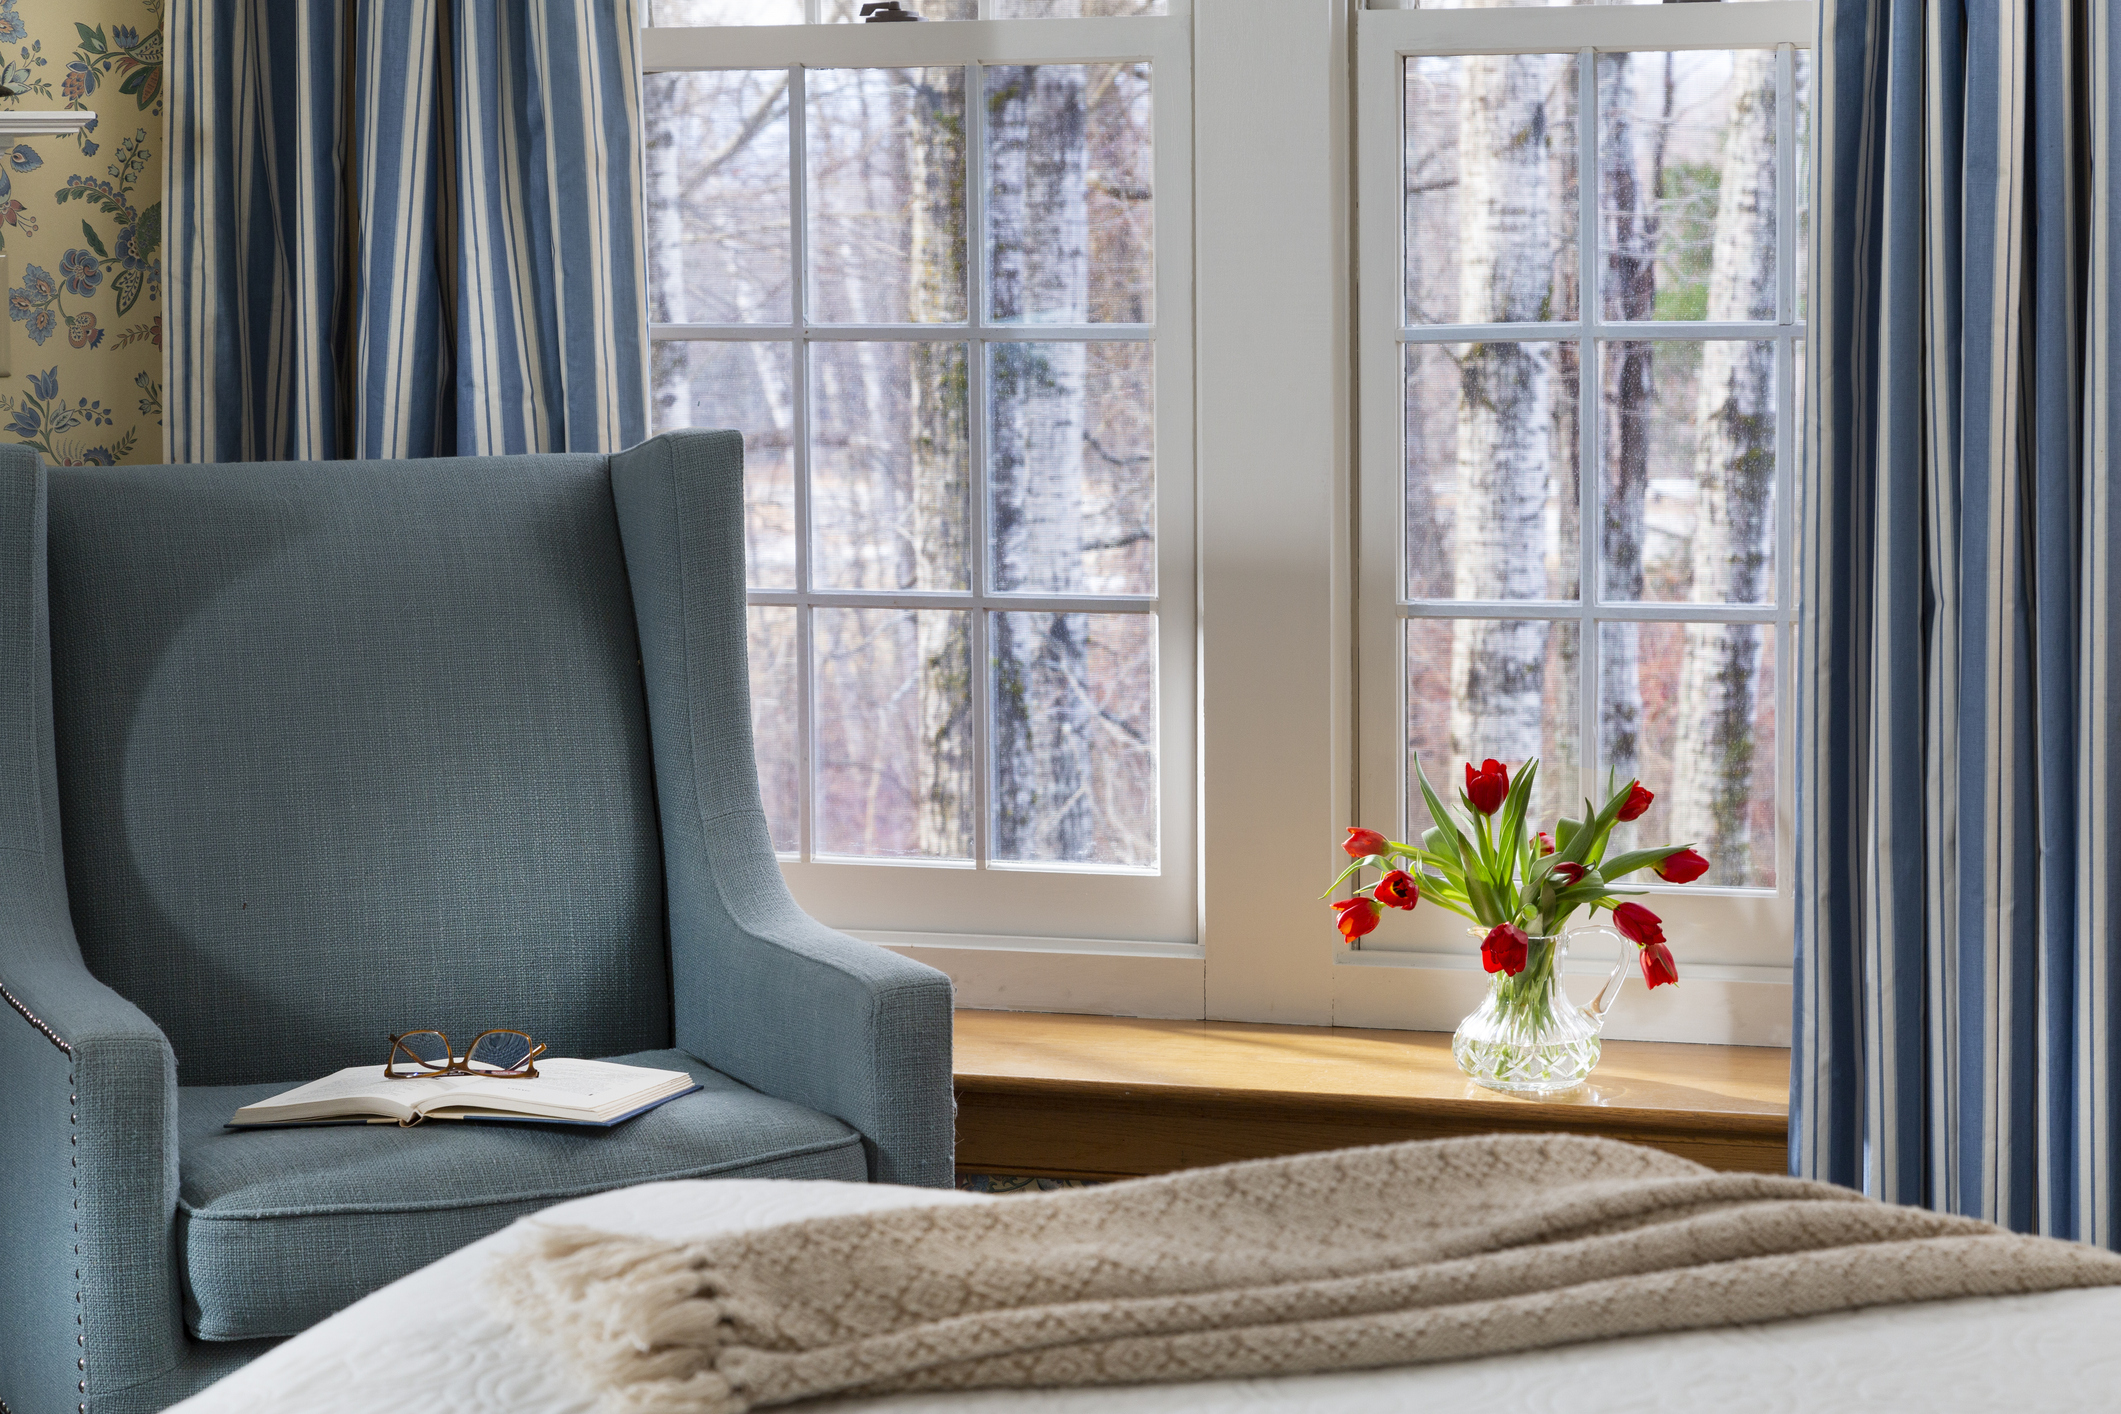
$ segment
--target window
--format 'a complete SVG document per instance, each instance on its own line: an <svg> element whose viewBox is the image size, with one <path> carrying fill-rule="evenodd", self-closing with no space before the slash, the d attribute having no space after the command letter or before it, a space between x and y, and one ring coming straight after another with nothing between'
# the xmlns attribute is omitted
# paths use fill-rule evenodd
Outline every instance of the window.
<svg viewBox="0 0 2121 1414"><path fill-rule="evenodd" d="M1395 10L1258 0L909 0L927 23L857 24L859 0L655 0L644 38L655 425L733 425L747 434L757 736L774 834L797 897L819 918L948 969L965 1005L1447 1030L1476 1003L1485 976L1450 916L1422 909L1348 953L1318 900L1344 824L1404 825L1409 747L1440 775L1466 745L1547 758L1550 807L1631 759L1665 797L1709 802L1721 881L1661 898L1690 986L1625 1000L1612 1034L1767 1042L1788 1037L1788 755L1780 665L1791 661L1796 400L1803 360L1802 158L1811 2ZM1716 699L1714 740L1680 728L1683 694ZM1077 110L1081 134L1056 143L1045 126ZM1725 437L1704 483L1702 428ZM1752 144L1727 178L1729 134Z"/></svg>
<svg viewBox="0 0 2121 1414"><path fill-rule="evenodd" d="M770 829L797 897L821 919L887 941L1038 937L1195 947L1189 25L1161 1L1009 0L909 6L966 23L858 24L841 0L659 0L644 45L653 427L730 426L745 433L755 738Z"/></svg>
<svg viewBox="0 0 2121 1414"><path fill-rule="evenodd" d="M1694 839L1714 865L1704 882L1650 901L1685 935L1691 976L1746 981L1786 976L1790 934L1789 738L1779 731L1791 653L1797 401L1803 358L1801 227L1811 7L1763 4L1362 14L1360 31L1362 440L1360 625L1362 714L1359 779L1364 818L1416 829L1428 822L1410 773L1417 758L1440 790L1465 758L1540 756L1543 819L1639 772L1665 807L1643 822L1656 838ZM1463 954L1470 944L1440 911L1398 935L1406 949Z"/></svg>

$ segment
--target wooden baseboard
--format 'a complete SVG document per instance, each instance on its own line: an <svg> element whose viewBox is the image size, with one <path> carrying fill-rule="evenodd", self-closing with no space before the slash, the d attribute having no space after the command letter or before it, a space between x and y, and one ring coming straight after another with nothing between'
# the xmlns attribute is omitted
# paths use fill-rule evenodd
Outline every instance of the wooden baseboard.
<svg viewBox="0 0 2121 1414"><path fill-rule="evenodd" d="M1611 1042L1591 1083L1564 1096L1533 1099L1484 1090L1465 1080L1449 1057L1449 1036L1430 1033L964 1011L956 1024L957 1162L960 1171L1103 1179L1133 1177L1240 1160L1369 1144L1501 1132L1574 1132L1651 1145L1721 1170L1781 1172L1787 1168L1787 1050L1643 1042Z"/></svg>

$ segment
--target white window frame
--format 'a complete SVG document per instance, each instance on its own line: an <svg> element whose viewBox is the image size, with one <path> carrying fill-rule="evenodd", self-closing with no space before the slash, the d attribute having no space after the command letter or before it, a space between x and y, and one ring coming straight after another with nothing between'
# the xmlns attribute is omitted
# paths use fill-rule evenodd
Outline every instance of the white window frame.
<svg viewBox="0 0 2121 1414"><path fill-rule="evenodd" d="M1764 0L1760 3L1598 6L1476 10L1370 9L1357 19L1358 122L1360 289L1362 523L1358 578L1360 675L1358 805L1364 824L1404 831L1427 825L1425 812L1410 809L1406 763L1406 628L1413 618L1533 618L1580 624L1580 673L1596 684L1601 624L1620 621L1762 622L1776 637L1777 888L1658 888L1654 905L1666 920L1689 985L1648 996L1635 990L1613 1014L1608 1034L1663 1039L1788 1044L1793 854L1791 691L1797 447L1793 350L1805 336L1796 301L1796 259L1780 260L1777 319L1753 323L1608 323L1599 296L1603 261L1594 243L1579 240L1581 317L1546 325L1405 325L1403 284L1403 65L1410 56L1579 52L1580 112L1594 113L1592 52L1776 48L1781 91L1789 93L1794 52L1812 47L1818 14L1811 0ZM1755 607L1605 601L1596 563L1583 563L1576 604L1408 601L1401 499L1405 472L1402 358L1408 345L1476 339L1484 334L1580 340L1583 408L1598 407L1596 341L1611 338L1689 340L1732 337L1776 341L1778 361L1776 602ZM1416 914L1336 959L1335 1021L1366 1025L1410 1023L1449 1029L1486 982L1462 922L1443 911ZM1796 253L1798 150L1794 104L1777 111L1778 214L1786 258ZM1582 698L1583 795L1596 795L1597 699L1587 690ZM1579 123L1580 188L1588 205L1598 191L1597 124ZM1582 476L1584 544L1600 521L1601 475ZM1583 466L1598 469L1602 418L1586 415ZM1570 972L1602 973L1610 957L1571 958Z"/></svg>
<svg viewBox="0 0 2121 1414"><path fill-rule="evenodd" d="M797 590L750 590L752 605L963 609L973 613L976 703L985 762L985 614L996 609L1150 613L1158 624L1159 867L1151 870L998 863L987 859L986 769L979 769L978 859L965 862L854 860L811 852L811 761L804 764L799 848L781 866L799 902L819 920L942 966L960 981L961 1001L1200 1015L1202 959L1196 806L1198 774L1194 442L1191 0L1170 0L1171 15L1105 19L646 28L640 33L643 72L780 69L790 71L790 183L795 229L803 229L804 71L821 68L967 66L969 319L964 324L860 326L809 323L802 292L791 323L656 325L651 340L775 341L789 345L798 387L796 407ZM1056 335L1155 344L1158 576L1154 595L1055 599L987 591L985 495L975 509L973 578L967 592L830 592L809 588L807 518L806 347L849 339L946 340L971 345L972 457L984 483L985 350L991 342L1048 340ZM986 321L982 65L1123 62L1151 64L1156 243L1154 324L1058 327ZM810 751L811 652L807 632L798 637L800 739ZM799 292L809 284L799 243L792 248Z"/></svg>
<svg viewBox="0 0 2121 1414"><path fill-rule="evenodd" d="M1356 321L1361 269L1390 271L1387 301L1398 299L1397 261L1374 253L1378 217L1395 252L1399 202L1357 204L1359 160L1395 159L1400 118L1390 50L1406 40L1470 53L1494 42L1495 25L1538 28L1540 49L1581 48L1570 25L1640 25L1644 48L1670 47L1677 24L1770 25L1809 38L1817 21L1811 3L1611 6L1413 13L1359 10L1359 0L1209 0L1189 15L1191 211L1173 210L1174 184L1159 171L1159 222L1189 219L1191 241L1166 240L1159 252L1160 377L1185 336L1196 379L1184 408L1159 390L1159 472L1167 515L1177 474L1192 476L1193 576L1160 579L1160 632L1193 636L1196 668L1177 707L1167 678L1160 721L1165 791L1180 783L1197 824L1190 875L1198 925L1190 940L1129 943L1127 930L1055 937L1033 887L1046 875L991 872L1015 887L994 928L937 929L916 938L853 930L945 969L957 984L959 1005L1127 1015L1448 1030L1477 1003L1486 979L1464 952L1347 951L1317 895L1336 869L1342 828L1361 819L1357 735L1379 721L1370 697L1396 680L1397 648L1378 674L1374 625L1358 662L1357 609L1381 602L1396 625L1397 585L1379 581L1356 491L1359 468L1376 480L1375 401L1358 404L1358 381L1397 408L1396 310L1380 324L1393 348L1380 382ZM1630 987L1607 1034L1786 1044L1789 1009L1787 968L1687 965L1685 986L1648 996ZM673 29L643 33L646 68L786 67L789 38L722 26L673 44ZM905 31L970 31L972 23L870 27L856 36L866 62L885 62ZM1184 0L1169 19L988 22L979 29L1188 24ZM1190 756L1177 755L1170 732L1182 720L1194 732ZM1190 259L1191 287L1174 288L1174 258ZM1172 819L1165 816L1164 869L1174 870ZM1369 79L1358 106L1357 77L1383 65L1385 84ZM1392 134L1382 144L1357 144L1357 129ZM1158 114L1169 111L1169 79L1158 78ZM1261 1044L1301 1046L1277 1033L1261 1033ZM1385 454L1386 505L1398 505ZM1158 161L1174 155L1160 131ZM946 871L900 870L922 880Z"/></svg>

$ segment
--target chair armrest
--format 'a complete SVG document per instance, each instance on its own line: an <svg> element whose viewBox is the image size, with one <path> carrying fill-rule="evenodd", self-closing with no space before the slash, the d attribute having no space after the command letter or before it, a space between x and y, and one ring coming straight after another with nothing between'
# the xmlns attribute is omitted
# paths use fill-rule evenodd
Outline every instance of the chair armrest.
<svg viewBox="0 0 2121 1414"><path fill-rule="evenodd" d="M177 1172L175 1062L168 1041L150 1019L87 972L75 938L66 897L53 745L46 556L47 491L42 465L34 451L0 446L0 1294L0 1399L17 1412L69 1410L155 1377L179 1363L184 1347L174 1236Z"/></svg>
<svg viewBox="0 0 2121 1414"><path fill-rule="evenodd" d="M755 808L707 820L697 867L680 868L671 860L670 919L678 1045L752 1087L838 1117L862 1133L874 1181L948 1188L954 1180L954 1104L951 1061L952 989L946 974L823 926L804 914L789 895L772 852L764 814Z"/></svg>
<svg viewBox="0 0 2121 1414"><path fill-rule="evenodd" d="M954 1180L950 982L940 972L832 931L801 913L782 881L761 807L751 735L744 566L741 438L732 432L667 433L611 459L611 478L640 639L664 847L677 1043L696 1057L755 1088L836 1116L862 1132L876 1181L945 1186Z"/></svg>
<svg viewBox="0 0 2121 1414"><path fill-rule="evenodd" d="M18 1411L74 1408L92 1393L108 1394L173 1368L183 1356L182 1308L173 1232L178 1187L175 1061L166 1037L142 1012L93 978L80 963L69 926L28 926L12 908L0 931L0 1191L0 1309L0 1397Z"/></svg>

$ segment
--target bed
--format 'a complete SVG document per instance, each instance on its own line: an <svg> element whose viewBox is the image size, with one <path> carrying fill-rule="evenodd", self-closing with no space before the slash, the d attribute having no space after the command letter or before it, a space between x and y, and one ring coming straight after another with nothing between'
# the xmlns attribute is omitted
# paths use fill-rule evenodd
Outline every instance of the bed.
<svg viewBox="0 0 2121 1414"><path fill-rule="evenodd" d="M1855 1411L2111 1410L2121 1401L2121 1287L1899 1306L1759 1326L1647 1336L1451 1364L1321 1375L1114 1388L972 1392L817 1401L801 1407L823 1414L1094 1414L1365 1414L1414 1409L1558 1411ZM520 1341L486 1302L484 1273L523 1242L532 1223L563 1223L672 1239L902 1205L1024 1201L953 1192L820 1181L725 1180L658 1183L602 1194L548 1209L380 1290L176 1407L183 1414L248 1414L297 1408L320 1414L443 1408L463 1414L590 1414L594 1403L556 1362Z"/></svg>

